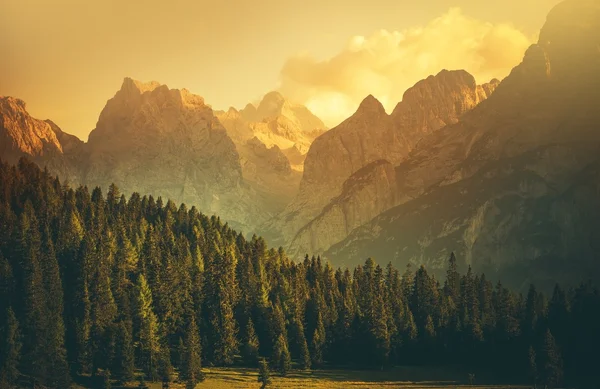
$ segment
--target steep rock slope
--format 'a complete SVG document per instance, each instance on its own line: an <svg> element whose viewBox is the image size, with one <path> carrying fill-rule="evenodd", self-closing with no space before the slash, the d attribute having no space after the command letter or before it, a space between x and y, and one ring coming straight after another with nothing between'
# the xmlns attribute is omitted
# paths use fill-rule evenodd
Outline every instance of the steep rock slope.
<svg viewBox="0 0 600 389"><path fill-rule="evenodd" d="M295 199L278 218L270 224L271 229L280 233L279 239L283 242L290 242L300 229L320 214L324 207L341 193L344 182L355 172L375 161L383 159L395 166L403 161L421 139L449 124L456 123L460 117L489 96L497 84L497 79L482 86L477 86L473 77L465 71L445 71L421 81L405 93L403 99L389 116L386 112L381 103L372 96L365 98L354 115L335 128L322 135L313 142L307 156L299 192ZM329 241L322 247L299 247L313 252L327 247L336 241ZM367 209L378 210L371 204L366 204ZM337 233L329 232L330 236L341 236ZM378 214L369 214L371 218ZM314 237L307 240L314 241Z"/></svg>
<svg viewBox="0 0 600 389"><path fill-rule="evenodd" d="M368 222L375 216L395 205L396 179L394 167L389 161L380 160L372 163L359 170L344 182L342 193L325 206L321 213L299 231L289 246L288 253L293 256L300 257L307 253L319 254L326 250L333 244L342 240L356 228Z"/></svg>
<svg viewBox="0 0 600 389"><path fill-rule="evenodd" d="M236 145L239 155L244 180L253 188L259 205L269 217L273 216L282 209L293 197L297 191L300 179L301 173L293 169L288 158L276 144L269 148L256 137L255 137L242 144Z"/></svg>
<svg viewBox="0 0 600 389"><path fill-rule="evenodd" d="M243 178L255 190L265 212L270 216L277 214L292 200L298 189L306 151L314 139L325 130L324 123L303 106L292 104L277 92L270 92L263 97L258 107L248 104L241 112L232 107L227 111L216 111L216 115L234 142L240 157ZM281 169L282 155L291 169Z"/></svg>
<svg viewBox="0 0 600 389"><path fill-rule="evenodd" d="M22 157L26 157L39 164L48 168L51 172L65 176L69 176L73 174L71 167L65 157L65 153L69 153L81 146L82 142L75 137L65 134L56 127L53 123L36 119L30 116L27 111L25 102L17 98L9 97L0 97L0 155L6 162L15 163Z"/></svg>
<svg viewBox="0 0 600 389"><path fill-rule="evenodd" d="M600 3L587 0L569 0L558 5L551 12L540 34L540 40L527 51L523 61L498 87L490 98L462 117L460 122L446 127L420 142L405 161L397 167L397 206L354 231L347 239L331 248L325 255L337 262L353 263L373 254L386 261L425 263L440 268L451 250L476 268L509 276L515 282L527 282L534 276L543 280L566 277L570 274L597 274L598 258L595 248L600 210L600 187L598 179L598 153L600 149L600 113L597 108L600 96Z"/></svg>
<svg viewBox="0 0 600 389"><path fill-rule="evenodd" d="M216 111L216 115L223 124L236 144L242 144L255 137L268 147L277 146L283 150L294 148L299 150L301 154L306 154L310 145L318 135L322 134L327 128L321 120L313 114L304 106L290 103L279 92L271 92L265 95L257 107L249 103L241 112L231 107L228 111Z"/></svg>
<svg viewBox="0 0 600 389"><path fill-rule="evenodd" d="M82 182L105 187L114 182L124 192L148 193L195 205L207 213L217 213L226 220L234 221L242 226L250 226L253 217L251 207L241 185L242 177L239 157L234 144L224 128L201 97L192 94L186 90L171 89L156 82L143 83L126 78L121 88L107 104L100 115L96 128L91 132L86 148L89 158L82 174Z"/></svg>

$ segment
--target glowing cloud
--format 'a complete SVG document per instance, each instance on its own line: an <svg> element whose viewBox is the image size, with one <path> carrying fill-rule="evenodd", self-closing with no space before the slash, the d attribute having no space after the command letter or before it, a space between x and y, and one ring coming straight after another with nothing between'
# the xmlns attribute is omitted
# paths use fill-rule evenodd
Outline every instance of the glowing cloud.
<svg viewBox="0 0 600 389"><path fill-rule="evenodd" d="M352 37L345 48L333 57L320 61L309 55L299 55L288 59L281 72L280 91L293 100L304 104L329 125L333 126L352 114L364 97L371 94L378 98L389 112L400 101L405 90L420 80L443 69L464 69L474 75L479 84L495 78L502 79L519 63L527 47L532 43L532 39L510 25L488 23L464 15L459 8L452 8L445 14L431 21L426 26L407 29L403 31L378 31L369 37L359 36Z"/></svg>

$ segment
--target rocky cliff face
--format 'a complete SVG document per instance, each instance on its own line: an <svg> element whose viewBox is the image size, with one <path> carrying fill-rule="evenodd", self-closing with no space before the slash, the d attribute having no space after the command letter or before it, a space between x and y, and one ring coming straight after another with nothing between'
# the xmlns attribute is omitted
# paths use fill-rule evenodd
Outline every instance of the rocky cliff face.
<svg viewBox="0 0 600 389"><path fill-rule="evenodd" d="M250 104L240 111L231 108L227 111L217 111L216 115L223 124L236 144L242 144L255 137L268 147L276 146L282 150L296 150L305 155L314 139L325 131L326 127L320 119L313 114L305 106L289 103L279 92L271 92L265 95L257 107ZM303 159L300 164L293 164L293 168L301 172Z"/></svg>
<svg viewBox="0 0 600 389"><path fill-rule="evenodd" d="M598 102L600 98L600 5L595 1L571 0L560 4L549 14L538 43L528 50L523 61L497 88L491 97L461 117L459 122L445 127L418 143L405 161L396 168L397 206L354 231L347 239L331 248L325 255L337 262L352 263L373 255L386 261L424 263L440 269L451 250L479 270L510 276L514 282L530 282L532 274L541 282L583 273L598 276L596 241L600 211L598 174L600 142Z"/></svg>
<svg viewBox="0 0 600 389"><path fill-rule="evenodd" d="M211 109L201 97L192 94L186 90L169 89L166 85L155 83L142 83L126 78L121 88L107 104L101 114L96 127L90 134L87 146L88 160L82 175L83 182L106 187L114 182L123 192L149 193L176 201L196 205L205 212L218 214L226 220L231 220L247 226L252 217L241 186L242 176L238 153L233 142Z"/></svg>
<svg viewBox="0 0 600 389"><path fill-rule="evenodd" d="M279 212L290 202L297 191L301 176L305 154L313 140L324 131L325 125L304 106L292 104L286 100L277 92L270 92L264 96L257 108L250 104L240 111L231 108L227 111L217 111L216 115L234 142L240 157L243 179L248 182L262 202L266 215L273 216Z"/></svg>
<svg viewBox="0 0 600 389"><path fill-rule="evenodd" d="M436 75L421 81L405 93L403 99L389 116L386 112L381 103L372 96L368 96L361 104L355 114L335 128L316 139L311 146L304 165L304 173L296 199L289 205L279 218L272 223L271 228L282 232L281 240L288 243L299 230L317 216L330 201L338 196L345 181L355 172L375 161L383 159L395 166L403 161L421 139L449 124L456 123L460 117L488 97L498 83L497 79L483 86L477 86L473 77L464 71L443 71ZM364 204L365 209L378 209L372 203L378 200L372 200ZM310 252L314 252L318 247L305 247ZM356 210L352 212L366 214L366 210ZM303 241L315 241L314 237ZM320 248L328 247L324 242ZM378 214L370 214L371 219ZM329 236L340 235L330 233Z"/></svg>
<svg viewBox="0 0 600 389"><path fill-rule="evenodd" d="M379 160L372 163L359 170L346 180L343 186L341 194L324 207L321 213L300 230L291 242L288 252L291 256L300 257L307 253L321 253L328 249L331 245L342 240L356 228L370 221L375 216L395 205L396 181L394 166L390 162L383 160Z"/></svg>
<svg viewBox="0 0 600 389"><path fill-rule="evenodd" d="M70 166L65 159L65 154L78 147L77 137L67 138L62 136L62 131L59 133L55 132L53 123L32 118L27 111L25 102L19 99L11 97L0 97L0 157L11 163L15 163L22 157L26 157L43 167L47 167L51 172L65 176L71 175Z"/></svg>
<svg viewBox="0 0 600 389"><path fill-rule="evenodd" d="M0 97L0 119L2 140L1 144L3 157L14 163L13 155L17 159L24 154L34 158L53 155L62 155L62 147L50 125L43 121L32 118L26 110L26 106L25 102L19 99L11 97Z"/></svg>
<svg viewBox="0 0 600 389"><path fill-rule="evenodd" d="M272 217L278 212L292 199L298 188L301 173L293 169L286 155L275 145L269 148L257 138L255 137L242 144L237 145L244 179L254 190L259 205L266 217Z"/></svg>

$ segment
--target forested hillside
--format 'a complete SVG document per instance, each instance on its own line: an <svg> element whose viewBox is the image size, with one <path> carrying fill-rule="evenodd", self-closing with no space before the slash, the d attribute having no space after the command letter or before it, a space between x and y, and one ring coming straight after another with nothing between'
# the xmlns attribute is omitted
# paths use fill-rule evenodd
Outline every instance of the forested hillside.
<svg viewBox="0 0 600 389"><path fill-rule="evenodd" d="M113 185L105 196L100 189L71 188L24 159L16 167L0 162L0 387L30 387L65 388L76 378L89 375L130 382L140 370L147 380L170 380L176 377L192 383L202 379L202 365L256 365L262 356L283 376L292 368L305 369L332 366L381 369L397 365L459 365L472 370L488 369L509 380L550 385L598 382L598 351L600 347L600 294L590 283L564 289L557 285L549 299L532 286L525 297L470 271L460 275L454 255L449 260L446 280L437 280L424 268L400 270L390 265L382 267L370 259L353 269L335 269L318 258L307 258L301 263L292 262L282 250L270 249L261 237L248 240L215 217L204 216L196 209L134 193L128 200Z"/></svg>

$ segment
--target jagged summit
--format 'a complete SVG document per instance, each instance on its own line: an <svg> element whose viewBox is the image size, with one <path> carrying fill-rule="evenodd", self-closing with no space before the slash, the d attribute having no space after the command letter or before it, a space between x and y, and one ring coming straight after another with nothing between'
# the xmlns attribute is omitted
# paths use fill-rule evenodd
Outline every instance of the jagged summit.
<svg viewBox="0 0 600 389"><path fill-rule="evenodd" d="M5 104L10 104L20 108L24 110L26 109L26 102L22 99L10 96L0 96L0 100L2 100L4 105Z"/></svg>
<svg viewBox="0 0 600 389"><path fill-rule="evenodd" d="M163 85L157 81L143 82L133 79L129 77L125 77L120 90L123 91L136 91L140 93L150 92L159 87Z"/></svg>
<svg viewBox="0 0 600 389"><path fill-rule="evenodd" d="M355 114L361 114L365 113L382 115L383 114L387 114L384 107L380 101L370 94L362 101L357 110Z"/></svg>
<svg viewBox="0 0 600 389"><path fill-rule="evenodd" d="M170 101L187 105L198 105L202 106L206 105L204 98L198 95L193 94L189 90L184 88L180 89L170 89L167 85L156 81L144 82L136 80L126 76L120 89L115 95L114 99L118 100L123 99L131 99L136 100L141 98L144 102L153 101L157 101L161 102Z"/></svg>
<svg viewBox="0 0 600 389"><path fill-rule="evenodd" d="M287 102L287 101L279 92L275 91L271 91L264 96L257 108L258 115L264 117L272 116L272 114L278 114Z"/></svg>

